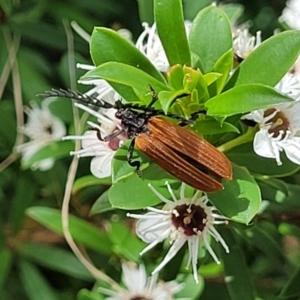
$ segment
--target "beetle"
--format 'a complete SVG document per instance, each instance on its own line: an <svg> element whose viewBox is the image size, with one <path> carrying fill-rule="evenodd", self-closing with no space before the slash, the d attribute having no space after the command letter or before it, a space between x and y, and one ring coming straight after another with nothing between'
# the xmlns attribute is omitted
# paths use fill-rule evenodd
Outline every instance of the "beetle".
<svg viewBox="0 0 300 300"><path fill-rule="evenodd" d="M157 95L150 85L150 90L152 94L152 99L148 105L141 105L130 103L123 103L118 99L114 105L91 96L69 90L59 89L45 92L42 96L47 97L55 96L69 98L90 105L107 109L112 108L117 109L115 117L121 120L121 126L119 130L103 138L98 128L89 128L97 131L97 136L100 141L110 141L121 134L125 134L131 141L127 155L127 160L131 167L135 167L138 175L141 175L139 160L133 160L133 150L135 146L163 169L178 179L196 189L206 192L211 192L223 190L222 179L232 180L232 167L230 162L226 156L207 141L188 129L181 127L193 123L196 115L195 113L190 120L176 114L170 113L164 114L163 110L152 107L158 99ZM164 115L180 121L178 125L160 117ZM188 94L182 94L174 100L183 97L188 96Z"/></svg>

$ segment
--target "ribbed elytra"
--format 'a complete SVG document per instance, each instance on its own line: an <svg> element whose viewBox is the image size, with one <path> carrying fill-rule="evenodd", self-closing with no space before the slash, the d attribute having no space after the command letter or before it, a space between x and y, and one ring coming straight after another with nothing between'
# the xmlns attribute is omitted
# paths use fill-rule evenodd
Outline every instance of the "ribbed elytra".
<svg viewBox="0 0 300 300"><path fill-rule="evenodd" d="M205 140L201 138L194 133L177 125L157 117L153 117L149 119L147 126L151 134L143 133L139 134L135 140L135 144L138 149L146 154L157 164L175 177L196 189L206 192L210 192L222 190L223 186L221 182L223 178L230 180L232 179L232 171L231 164L226 156Z"/></svg>

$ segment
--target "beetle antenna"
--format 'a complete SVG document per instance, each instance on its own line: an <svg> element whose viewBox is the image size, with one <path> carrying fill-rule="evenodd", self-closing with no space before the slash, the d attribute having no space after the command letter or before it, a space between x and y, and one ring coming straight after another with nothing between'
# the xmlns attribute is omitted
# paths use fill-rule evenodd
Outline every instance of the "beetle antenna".
<svg viewBox="0 0 300 300"><path fill-rule="evenodd" d="M111 108L116 108L116 106L105 101L101 99L101 100L96 98L96 97L91 96L78 92L73 91L69 89L67 90L62 89L56 90L58 89L52 89L51 91L47 91L43 94L39 94L38 96L41 96L45 98L48 97L59 97L70 98L88 105L92 105L108 109Z"/></svg>

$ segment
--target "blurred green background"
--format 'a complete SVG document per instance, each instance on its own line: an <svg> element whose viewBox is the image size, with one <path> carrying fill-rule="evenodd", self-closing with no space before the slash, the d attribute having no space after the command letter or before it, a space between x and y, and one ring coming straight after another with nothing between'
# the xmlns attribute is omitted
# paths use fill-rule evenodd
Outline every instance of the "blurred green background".
<svg viewBox="0 0 300 300"><path fill-rule="evenodd" d="M54 87L68 88L70 84L66 28L70 31L70 21L76 21L86 32L91 33L94 26L104 26L116 29L125 28L132 32L134 41L142 31L138 3L148 1L151 7L151 0L91 0L87 1L73 0L58 1L52 0L0 0L0 154L0 300L31 299L29 300L75 299L79 290L83 288L91 289L94 283L93 279L74 257L62 237L46 229L26 216L25 212L28 207L39 205L57 208L61 206L68 168L71 158L56 161L54 168L46 172L21 169L19 157L12 152L17 135L16 116L16 101L22 105L28 105L32 100L41 101L36 95ZM250 21L252 25L249 30L253 33L261 29L263 39L272 35L275 29L280 27L278 19L286 2L282 0L245 0L243 1L224 1L223 3L239 3L244 5L244 13L239 23ZM103 223L101 217L89 217L89 211L92 204L104 187L93 187L73 196L71 209L72 213L101 227ZM90 63L88 43L73 31L75 60L84 63ZM78 176L89 175L89 159L81 159ZM106 256L97 255L94 260L105 269ZM210 295L205 293L201 299L220 299ZM116 272L106 265L107 272L113 274ZM77 80L83 72L76 70ZM276 287L271 284L270 289L276 291ZM66 123L70 122L70 118L66 116ZM228 296L224 290L224 300ZM142 17L146 12L140 11ZM213 286L216 282L207 283ZM11 67L14 61L18 62ZM92 299L83 297L79 299Z"/></svg>

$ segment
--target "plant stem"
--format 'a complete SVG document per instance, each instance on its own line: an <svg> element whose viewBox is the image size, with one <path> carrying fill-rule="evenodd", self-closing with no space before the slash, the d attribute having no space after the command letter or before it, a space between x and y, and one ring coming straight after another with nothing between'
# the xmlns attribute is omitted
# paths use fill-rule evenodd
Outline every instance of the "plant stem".
<svg viewBox="0 0 300 300"><path fill-rule="evenodd" d="M216 148L220 151L223 152L225 152L233 148L245 143L252 141L256 132L257 132L257 127L249 127L246 133L222 145Z"/></svg>

